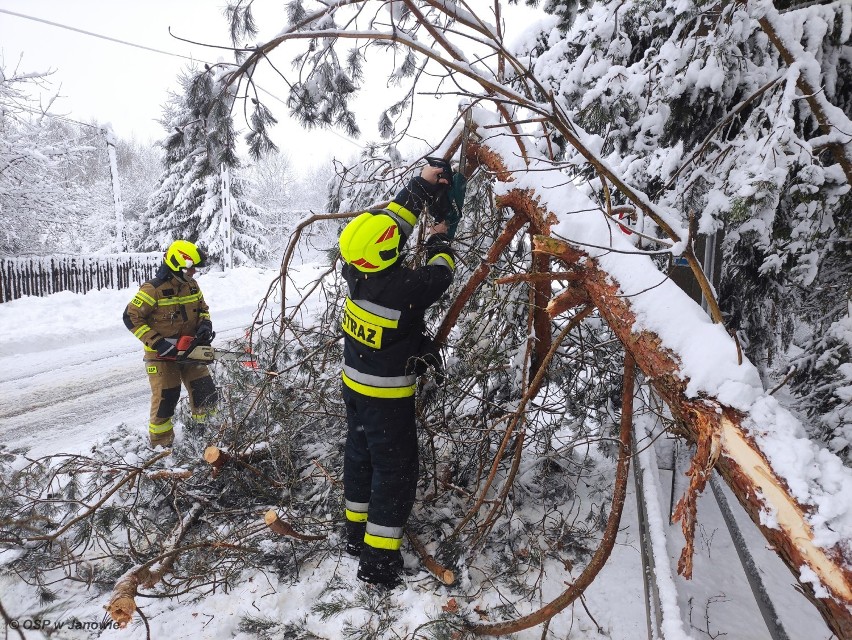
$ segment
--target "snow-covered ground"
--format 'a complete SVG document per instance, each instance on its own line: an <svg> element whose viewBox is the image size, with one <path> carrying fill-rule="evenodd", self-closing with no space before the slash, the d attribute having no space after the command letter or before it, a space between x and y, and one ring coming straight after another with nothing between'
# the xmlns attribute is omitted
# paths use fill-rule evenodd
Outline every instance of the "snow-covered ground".
<svg viewBox="0 0 852 640"><path fill-rule="evenodd" d="M146 430L150 390L143 368L141 345L122 324L122 313L135 290L96 290L84 295L62 292L44 298L28 297L0 305L0 391L3 401L0 411L0 435L7 448L28 447L32 456L79 451L122 423L129 429ZM242 335L246 326L251 324L257 306L277 272L238 268L228 273L212 272L200 275L199 282L210 306L219 344Z"/></svg>
<svg viewBox="0 0 852 640"><path fill-rule="evenodd" d="M6 448L27 448L31 456L85 451L110 434L123 431L137 438L145 437L149 397L138 341L122 326L121 315L134 290L92 292L85 295L62 293L43 298L27 298L0 305L0 437ZM306 569L296 583L283 584L270 575L246 575L236 589L196 600L189 597L143 600L151 638L258 638L240 629L245 617L270 619L284 624L305 621L316 637L334 640L345 637L346 630L370 624L369 606L377 596L354 579L356 562L345 555ZM701 498L694 580L685 582L661 562L657 566L661 598L675 606L666 639L721 637L737 640L772 640L763 624L711 491ZM631 640L648 637L636 497L632 480L616 547L604 569L579 603L553 618L545 638ZM422 570L390 596L391 630L379 637L406 638L455 601L462 611L485 611L500 604L487 592L467 589L474 583L465 575L456 588L441 587ZM277 276L277 271L239 268L227 273L204 273L199 281L210 305L219 345L241 335L252 321L259 301ZM814 609L792 586L794 580L728 494L791 640L827 640L831 635ZM101 621L106 596L87 590L84 585L67 581L52 585L60 599L48 609L41 605L32 589L8 576L0 579L0 600L12 619L23 621L36 615L59 622L75 616L82 621ZM677 525L668 525L672 472L653 469L649 478L658 507L650 521L665 537L664 544L671 566L675 566L682 542ZM340 597L349 599L355 607L324 619L311 608L336 577ZM545 566L549 579L542 595L545 601L557 596L578 572L561 566ZM147 630L138 617L127 630L104 629L103 638L145 639ZM297 286L311 281L321 270L308 264L293 272ZM670 443L660 439L654 451L662 468L672 456ZM94 632L65 630L51 637L90 637ZM520 639L542 638L541 626L515 635ZM40 636L40 632L21 628L27 638ZM296 287L290 287L287 298L299 299ZM298 637L281 630L269 637ZM407 565L418 565L406 549Z"/></svg>

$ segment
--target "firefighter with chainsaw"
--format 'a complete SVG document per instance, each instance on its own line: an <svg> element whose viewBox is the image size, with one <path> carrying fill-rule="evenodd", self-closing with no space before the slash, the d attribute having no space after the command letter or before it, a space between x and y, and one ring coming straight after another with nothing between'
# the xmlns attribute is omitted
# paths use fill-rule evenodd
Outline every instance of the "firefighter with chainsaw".
<svg viewBox="0 0 852 640"><path fill-rule="evenodd" d="M149 428L150 446L170 446L174 440L173 417L180 395L182 382L188 392L193 418L200 421L216 410L217 391L207 366L182 357L178 343L189 340L191 345L210 345L214 336L208 306L194 277L197 268L205 266L207 256L204 250L185 240L177 240L170 245L154 278L144 283L127 306L123 316L124 324L144 345L144 362L152 393Z"/></svg>
<svg viewBox="0 0 852 640"><path fill-rule="evenodd" d="M344 460L344 482L347 553L359 557L358 579L390 588L400 584L403 565L400 551L404 526L413 507L418 476L418 446L415 419L416 377L426 372L428 364L439 365L440 354L426 331L424 315L428 307L437 302L452 283L455 260L444 219L449 213L448 193L454 177L448 162L432 159L385 208L365 211L345 226L338 240L344 264L342 273L349 290L342 316L344 336L343 394L347 415L347 436ZM426 242L426 265L415 269L400 265L400 252L421 214L427 207L436 221Z"/></svg>

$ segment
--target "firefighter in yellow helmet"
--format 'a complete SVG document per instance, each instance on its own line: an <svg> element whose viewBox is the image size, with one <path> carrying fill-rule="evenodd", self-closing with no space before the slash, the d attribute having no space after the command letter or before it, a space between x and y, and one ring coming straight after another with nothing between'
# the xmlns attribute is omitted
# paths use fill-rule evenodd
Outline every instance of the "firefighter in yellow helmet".
<svg viewBox="0 0 852 640"><path fill-rule="evenodd" d="M165 251L163 262L152 280L144 283L125 309L123 320L125 325L144 345L144 362L152 393L149 427L151 447L172 445L174 437L172 418L180 395L182 382L188 391L193 417L200 420L214 411L217 401L217 391L206 365L176 361L178 339L183 336L194 336L199 344L209 345L214 337L208 306L194 277L197 268L205 266L207 256L204 250L185 240L176 240Z"/></svg>
<svg viewBox="0 0 852 640"><path fill-rule="evenodd" d="M344 484L347 552L359 557L358 579L390 587L401 583L402 563L400 552L404 526L413 507L418 474L418 449L415 419L415 393L417 376L424 373L423 358L428 354L435 358L436 348L426 333L424 315L428 307L438 301L452 282L455 262L444 223L436 224L426 242L427 265L413 270L400 264L400 251L425 207L438 220L442 219L452 174L449 166L428 166L403 189L385 209L366 211L347 224L338 240L344 264L342 273L349 288L341 320L344 334L343 396L347 414L347 437L344 461Z"/></svg>

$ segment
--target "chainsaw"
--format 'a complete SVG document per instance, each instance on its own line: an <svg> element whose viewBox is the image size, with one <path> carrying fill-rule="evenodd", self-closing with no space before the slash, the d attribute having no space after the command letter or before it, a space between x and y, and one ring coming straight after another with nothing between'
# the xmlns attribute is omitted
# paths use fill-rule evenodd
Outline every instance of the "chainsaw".
<svg viewBox="0 0 852 640"><path fill-rule="evenodd" d="M252 367L258 367L253 355L250 351L226 351L218 349L208 344L198 344L198 338L193 336L181 336L176 341L177 355L173 358L169 358L180 364L211 364L215 361L237 361Z"/></svg>
<svg viewBox="0 0 852 640"><path fill-rule="evenodd" d="M462 214L468 181L466 176L467 152L468 143L472 130L472 112L469 108L465 116L465 122L461 140L458 170L454 172L448 159L431 156L424 158L430 166L442 168L442 172L438 177L447 181L449 187L447 192L450 208L444 221L447 226L447 235L450 240L454 239Z"/></svg>

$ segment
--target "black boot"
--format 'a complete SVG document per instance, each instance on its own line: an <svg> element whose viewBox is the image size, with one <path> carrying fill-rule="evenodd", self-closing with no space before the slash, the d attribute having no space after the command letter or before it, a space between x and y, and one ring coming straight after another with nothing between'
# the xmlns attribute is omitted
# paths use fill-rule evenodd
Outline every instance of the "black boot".
<svg viewBox="0 0 852 640"><path fill-rule="evenodd" d="M365 544L361 554L357 577L362 581L383 586L390 589L399 585L402 581L401 575L403 568L402 558L400 552L375 548Z"/></svg>
<svg viewBox="0 0 852 640"><path fill-rule="evenodd" d="M346 553L353 556L358 557L361 555L364 544L364 539L366 528L366 522L354 522L346 520Z"/></svg>

